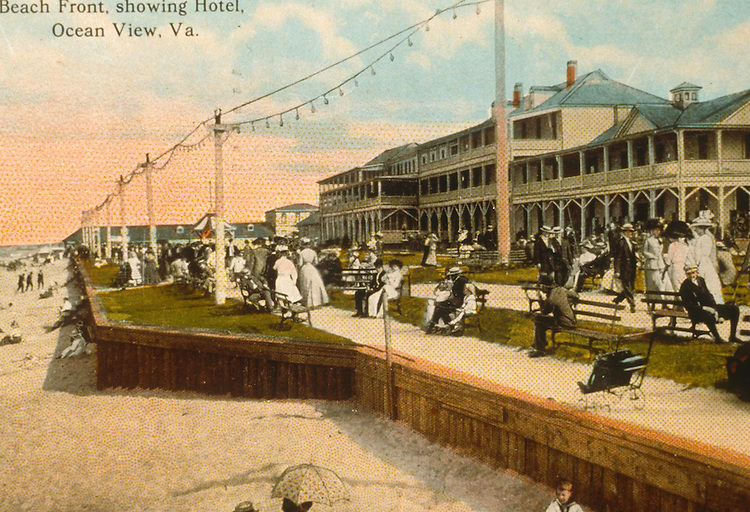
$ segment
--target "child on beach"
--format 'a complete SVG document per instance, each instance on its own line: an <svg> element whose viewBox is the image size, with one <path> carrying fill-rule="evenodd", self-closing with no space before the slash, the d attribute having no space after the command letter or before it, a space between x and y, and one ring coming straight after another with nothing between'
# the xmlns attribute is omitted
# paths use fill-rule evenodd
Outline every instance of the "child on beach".
<svg viewBox="0 0 750 512"><path fill-rule="evenodd" d="M556 487L555 499L551 503L546 510L546 512L583 512L583 509L572 499L573 493L573 485L568 479L560 479Z"/></svg>

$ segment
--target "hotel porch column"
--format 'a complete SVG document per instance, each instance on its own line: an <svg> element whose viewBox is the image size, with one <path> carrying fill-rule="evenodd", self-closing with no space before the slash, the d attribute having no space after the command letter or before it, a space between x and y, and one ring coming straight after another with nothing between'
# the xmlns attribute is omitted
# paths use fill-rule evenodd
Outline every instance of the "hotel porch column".
<svg viewBox="0 0 750 512"><path fill-rule="evenodd" d="M605 226L609 226L610 220L610 195L605 193L604 198L604 216Z"/></svg>
<svg viewBox="0 0 750 512"><path fill-rule="evenodd" d="M633 148L633 141L628 139L627 144L627 163L628 169L632 169L634 167Z"/></svg>
<svg viewBox="0 0 750 512"><path fill-rule="evenodd" d="M647 139L648 141L648 160L650 165L654 165L655 163L655 146L654 137L653 135L649 135Z"/></svg>
<svg viewBox="0 0 750 512"><path fill-rule="evenodd" d="M647 192L649 192L649 217L651 218L655 218L656 216L656 191L655 189L651 189Z"/></svg>
<svg viewBox="0 0 750 512"><path fill-rule="evenodd" d="M580 200L580 241L586 236L586 211L588 204L585 197L581 197Z"/></svg>
<svg viewBox="0 0 750 512"><path fill-rule="evenodd" d="M564 201L562 200L558 200L557 202L558 216L558 225L563 228L564 228L565 224L565 210Z"/></svg>
<svg viewBox="0 0 750 512"><path fill-rule="evenodd" d="M609 155L608 146L603 146L602 151L603 149L603 172L606 172L605 173L609 171Z"/></svg>
<svg viewBox="0 0 750 512"><path fill-rule="evenodd" d="M684 140L684 130L678 130L677 133L678 173L678 189L679 193L678 200L678 216L680 220L686 220L686 194L684 182L683 169L685 153Z"/></svg>
<svg viewBox="0 0 750 512"><path fill-rule="evenodd" d="M726 217L724 205L726 196L725 195L725 187L721 185L718 189L718 196L719 218L719 238L722 239L724 238L724 233L726 222Z"/></svg>
<svg viewBox="0 0 750 512"><path fill-rule="evenodd" d="M635 193L631 191L629 192L628 193L628 215L630 223L634 222L634 219Z"/></svg>

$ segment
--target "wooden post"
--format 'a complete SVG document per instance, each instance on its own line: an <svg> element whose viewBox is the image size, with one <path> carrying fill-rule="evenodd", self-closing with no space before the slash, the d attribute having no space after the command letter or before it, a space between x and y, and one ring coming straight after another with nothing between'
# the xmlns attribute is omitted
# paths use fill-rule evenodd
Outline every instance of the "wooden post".
<svg viewBox="0 0 750 512"><path fill-rule="evenodd" d="M213 132L214 139L215 159L215 232L216 241L214 277L215 283L215 304L220 305L225 304L227 287L226 260L226 254L224 224L224 198L223 175L223 137L225 133L237 128L231 125L221 124L221 109L215 111L215 124L210 127Z"/></svg>
<svg viewBox="0 0 750 512"><path fill-rule="evenodd" d="M146 185L147 208L149 227L149 245L155 256L157 251L156 244L156 227L154 218L153 189L152 177L153 173L153 164L149 159L149 155L146 153L146 161L144 165L144 172Z"/></svg>
<svg viewBox="0 0 750 512"><path fill-rule="evenodd" d="M510 248L510 206L508 174L507 130L504 110L505 104L505 48L504 25L504 0L495 0L495 109L496 163L496 182L497 198L496 203L497 225L497 236L498 250L501 262L508 263Z"/></svg>
<svg viewBox="0 0 750 512"><path fill-rule="evenodd" d="M106 201L106 235L105 256L108 260L112 255L111 238L111 194Z"/></svg>
<svg viewBox="0 0 750 512"><path fill-rule="evenodd" d="M396 420L396 413L394 399L393 379L392 370L392 364L390 350L390 321L388 311L388 299L384 289L381 293L381 305L383 312L385 346L386 366L386 397L385 402L386 413L389 419Z"/></svg>
<svg viewBox="0 0 750 512"><path fill-rule="evenodd" d="M122 253L121 257L124 262L127 258L128 242L128 235L125 217L125 207L124 184L124 179L121 175L118 184L118 192L120 203L120 213L121 235L121 247Z"/></svg>

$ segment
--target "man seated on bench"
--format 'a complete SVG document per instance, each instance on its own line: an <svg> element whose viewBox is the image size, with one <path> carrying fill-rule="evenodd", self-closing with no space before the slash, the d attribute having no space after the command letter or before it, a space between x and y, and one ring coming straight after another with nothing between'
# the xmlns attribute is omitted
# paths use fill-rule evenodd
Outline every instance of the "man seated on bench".
<svg viewBox="0 0 750 512"><path fill-rule="evenodd" d="M712 334L715 343L726 343L720 336L716 327L717 321L721 318L730 320L730 334L729 343L743 343L736 335L737 326L739 317L739 307L733 304L716 304L714 297L708 289L703 278L698 275L698 266L688 263L684 268L687 277L680 287L679 294L691 320L697 324L704 323Z"/></svg>
<svg viewBox="0 0 750 512"><path fill-rule="evenodd" d="M356 311L353 316L356 317L368 317L368 308L370 299L379 300L381 294L385 285L385 278L386 274L383 263L382 258L376 258L374 265L377 273L375 273L365 289L358 289L354 295Z"/></svg>
<svg viewBox="0 0 750 512"><path fill-rule="evenodd" d="M386 295L387 299L396 299L399 295L402 281L404 276L402 271L403 263L399 260L393 259L383 268L384 274L382 280L382 287L370 294L367 299L367 316L371 317L382 318L383 314L382 307L382 294Z"/></svg>
<svg viewBox="0 0 750 512"><path fill-rule="evenodd" d="M576 318L572 306L577 301L578 297L576 293L561 286L547 286L543 288L547 292L547 296L540 306L540 313L535 316L534 341L532 349L529 353L529 357L534 358L544 356L547 343L546 335L547 329L566 328L573 328L576 324Z"/></svg>
<svg viewBox="0 0 750 512"><path fill-rule="evenodd" d="M431 319L425 328L426 333L432 333L441 319L446 325L452 325L452 333L459 333L462 329L462 325L458 322L454 324L452 322L455 316L464 305L465 295L471 291L467 286L469 282L467 278L462 275L462 270L458 267L451 267L446 273L444 282L438 285L438 289L442 286L450 286L450 293L436 297L434 312Z"/></svg>

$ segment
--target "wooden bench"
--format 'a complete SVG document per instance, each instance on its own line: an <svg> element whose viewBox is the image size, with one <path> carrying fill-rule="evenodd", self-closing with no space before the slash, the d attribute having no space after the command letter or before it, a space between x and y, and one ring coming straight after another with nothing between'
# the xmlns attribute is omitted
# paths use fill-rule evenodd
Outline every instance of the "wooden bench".
<svg viewBox="0 0 750 512"><path fill-rule="evenodd" d="M367 290L372 280L378 273L377 269L368 268L366 269L343 269L341 277L341 288L347 290ZM396 311L400 314L402 313L401 306L401 300L403 296L411 296L411 282L410 275L407 271L404 275L400 285L397 289L397 296L388 301L393 304Z"/></svg>
<svg viewBox="0 0 750 512"><path fill-rule="evenodd" d="M551 333L551 344L554 349L561 344L587 349L590 356L618 349L622 342L630 338L644 335L649 333L649 331L638 332L630 334L618 334L613 331L622 321L621 311L625 309L624 305L614 303L608 300L581 299L571 305L577 321L576 325L570 328L560 327L549 329ZM532 296L526 295L529 299L531 312L536 316L541 314L541 308L545 297L538 286L526 286L524 291L539 291L538 295ZM558 342L556 335L561 332L585 338L588 343L564 342ZM604 322L606 330L597 329L579 324L581 320L587 320L593 322ZM604 342L604 347L595 346L595 342ZM532 306L536 303L537 307Z"/></svg>
<svg viewBox="0 0 750 512"><path fill-rule="evenodd" d="M239 274L235 277L235 281L240 292L244 303L248 308L260 312L267 312L271 310L273 305L267 303L264 308L259 301L265 301L267 295L273 296L273 291L262 282L252 279L248 276Z"/></svg>
<svg viewBox="0 0 750 512"><path fill-rule="evenodd" d="M273 293L276 303L280 309L280 321L277 328L280 330L287 330L291 329L291 324L287 322L304 322L304 320L299 317L306 314L306 321L312 328L310 309L300 302L291 302L286 294L274 291ZM288 312L289 316L285 316Z"/></svg>
<svg viewBox="0 0 750 512"><path fill-rule="evenodd" d="M474 313L464 315L464 328L476 326L477 330L481 333L483 332L481 324L481 318L480 314L486 307L487 299L489 294L488 290L478 288L474 285L475 292L474 292L476 304L476 309Z"/></svg>
<svg viewBox="0 0 750 512"><path fill-rule="evenodd" d="M740 336L746 337L750 337L750 329L740 329L739 332ZM743 323L745 323L750 322L750 315L746 315L741 318Z"/></svg>
<svg viewBox="0 0 750 512"><path fill-rule="evenodd" d="M682 300L678 292L658 291L646 291L643 301L647 304L648 311L652 321L652 327L654 331L658 331L685 332L691 334L693 339L697 338L702 335L709 334L708 329L698 329L695 323L690 318L682 303ZM659 327L657 324L658 320L663 318L669 319L668 325ZM681 320L684 325L677 325Z"/></svg>
<svg viewBox="0 0 750 512"><path fill-rule="evenodd" d="M532 285L522 285L521 287L524 292L529 303L529 312L532 313L538 312L541 310L541 306L545 299L545 296L540 286L534 284Z"/></svg>

